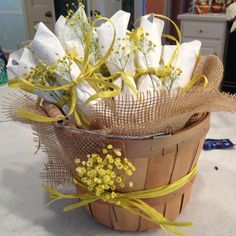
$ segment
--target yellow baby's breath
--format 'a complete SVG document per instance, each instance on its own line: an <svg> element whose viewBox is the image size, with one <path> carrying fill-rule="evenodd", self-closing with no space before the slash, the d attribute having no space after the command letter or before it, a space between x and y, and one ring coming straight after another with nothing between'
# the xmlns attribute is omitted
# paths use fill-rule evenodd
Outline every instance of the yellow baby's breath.
<svg viewBox="0 0 236 236"><path fill-rule="evenodd" d="M74 184L79 184L79 182L87 187L87 191L93 191L97 197L102 197L105 201L116 198L117 194L116 195L115 191L117 187L124 188L126 179L132 175L135 168L133 164L126 158L122 159L122 152L118 149L114 149L113 145L109 144L106 148L101 150L101 153L94 153L86 155L88 159L82 161L79 159L74 160L77 166L76 171L78 175L77 182L74 181ZM129 186L132 187L133 183L129 181Z"/></svg>
<svg viewBox="0 0 236 236"><path fill-rule="evenodd" d="M111 150L112 148L113 150L113 147L110 143L107 147L107 149Z"/></svg>

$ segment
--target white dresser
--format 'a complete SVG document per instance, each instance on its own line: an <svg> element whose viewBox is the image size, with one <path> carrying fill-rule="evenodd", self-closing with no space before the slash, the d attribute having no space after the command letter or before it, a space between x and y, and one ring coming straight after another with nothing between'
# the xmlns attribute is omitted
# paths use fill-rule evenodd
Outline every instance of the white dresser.
<svg viewBox="0 0 236 236"><path fill-rule="evenodd" d="M218 56L224 62L225 47L226 43L227 22L225 14L215 14L211 13L207 14L194 14L188 13L177 16L179 21L180 19L181 25L182 38L183 42L191 41L197 39L201 41L202 45L201 54L203 55L214 54Z"/></svg>

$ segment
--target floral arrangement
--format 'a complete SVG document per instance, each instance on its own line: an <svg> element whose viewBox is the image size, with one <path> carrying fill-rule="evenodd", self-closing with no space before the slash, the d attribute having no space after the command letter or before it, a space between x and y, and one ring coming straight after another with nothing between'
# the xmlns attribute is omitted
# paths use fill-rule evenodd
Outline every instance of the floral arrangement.
<svg viewBox="0 0 236 236"><path fill-rule="evenodd" d="M74 179L74 184L81 184L85 185L90 192L95 191L97 198L106 192L105 199L114 199L116 195L115 191L117 187L124 188L125 186L125 176L131 176L136 169L134 165L126 158L122 161L120 158L122 155L121 151L116 149L113 150L113 146L111 144L107 146L107 148L102 150L102 155L95 153L87 155L87 161L81 161L80 159L76 159L75 162L77 166L76 170L78 174L79 179ZM133 183L129 181L129 186L132 187ZM119 173L119 175L116 174Z"/></svg>
<svg viewBox="0 0 236 236"><path fill-rule="evenodd" d="M70 9L66 18L61 15L55 26L55 35L41 22L36 27L37 31L32 42L10 56L8 64L9 86L20 88L37 95L44 100L55 104L63 110L65 116L50 121L62 120L69 117L75 120L78 126L84 128L89 127L85 118L88 110L93 110L99 100L106 98L116 98L123 95L138 97L141 92L144 96L149 91L162 91L173 92L180 88L188 88L200 51L201 43L197 40L180 45L181 35L175 23L171 21L177 29L179 39L166 35L164 36L176 42L176 46L168 45L162 46L161 38L163 33L164 21L158 18L153 14L145 16L140 19L140 26L131 32L127 31L130 14L119 10L110 20L99 16L92 24L85 13L83 4L79 4L79 8L74 12ZM39 121L48 121L50 120L24 111L20 111L22 116ZM100 27L95 25L100 22Z"/></svg>

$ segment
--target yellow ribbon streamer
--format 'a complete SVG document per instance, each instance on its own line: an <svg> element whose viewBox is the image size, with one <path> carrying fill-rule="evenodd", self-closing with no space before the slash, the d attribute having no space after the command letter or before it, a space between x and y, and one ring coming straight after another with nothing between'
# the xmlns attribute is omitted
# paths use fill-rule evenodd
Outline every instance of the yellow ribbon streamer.
<svg viewBox="0 0 236 236"><path fill-rule="evenodd" d="M205 75L201 74L199 74L195 76L189 81L189 83L184 86L184 90L188 90L192 88L198 81L203 80L204 80L204 84L203 87L206 88L207 88L207 87L209 83L208 79Z"/></svg>
<svg viewBox="0 0 236 236"><path fill-rule="evenodd" d="M47 204L50 205L56 201L63 199L80 199L81 201L71 205L64 208L64 212L70 211L80 207L85 206L96 201L101 200L108 203L118 205L126 209L134 214L142 217L147 220L159 225L163 229L165 233L167 233L166 228L179 236L185 236L185 234L175 228L178 227L187 227L193 224L189 222L182 223L169 221L153 208L144 202L142 199L148 199L162 197L174 192L186 185L190 181L191 181L196 174L198 169L197 164L192 171L188 174L182 178L173 183L158 188L139 191L127 193L116 193L116 198L107 200L105 197L105 194L100 196L96 196L94 192L90 192L86 194L65 194L61 193L54 189L47 186L48 185L43 185L44 190L50 193L50 196L53 200Z"/></svg>

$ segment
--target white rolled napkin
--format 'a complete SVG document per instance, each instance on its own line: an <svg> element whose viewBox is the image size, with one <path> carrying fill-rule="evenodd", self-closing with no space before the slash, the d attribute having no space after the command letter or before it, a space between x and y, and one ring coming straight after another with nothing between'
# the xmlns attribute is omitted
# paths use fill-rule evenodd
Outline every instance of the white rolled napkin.
<svg viewBox="0 0 236 236"><path fill-rule="evenodd" d="M137 50L136 59L136 63L137 67L142 69L153 68L158 69L160 66L160 62L162 51L162 41L161 41L164 25L164 21L154 17L155 15L151 14L141 18L140 25L144 32L144 38L142 48L141 50ZM146 93L144 92L155 90L159 90L162 88L162 84L160 80L157 76L152 74L153 75L144 75L139 79L138 84L138 91Z"/></svg>
<svg viewBox="0 0 236 236"><path fill-rule="evenodd" d="M65 51L67 51L65 50L71 51L75 50L79 58L82 60L84 59L85 47L85 36L90 27L85 11L83 6L80 6L76 12L74 14L71 19L67 20L64 16L60 16L55 25L55 34L58 38ZM95 58L91 54L92 58L91 59L91 63L95 63Z"/></svg>
<svg viewBox="0 0 236 236"><path fill-rule="evenodd" d="M132 44L129 39L127 35L127 29L129 22L130 17L130 13L120 10L113 15L110 20L115 24L116 35L115 44L112 52L108 59L106 64L109 71L111 75L116 72L121 71L128 74L127 78L135 89L136 85L133 79L135 73L134 58L134 54L132 48ZM106 22L96 29L98 37L100 50L103 57L109 49L113 39L114 30L110 22ZM134 94L132 90L128 86L123 84L123 79L120 77L113 82L122 89L121 95L128 94Z"/></svg>
<svg viewBox="0 0 236 236"><path fill-rule="evenodd" d="M22 78L24 77L24 73L29 73L30 71L36 64L37 63L34 57L32 52L27 48L23 48L11 54L10 55L7 66L8 76L9 80L16 78ZM57 101L53 92L49 91L48 92L36 90L33 92L41 98L48 101L49 102L56 103ZM57 95L59 95L59 92L56 92Z"/></svg>
<svg viewBox="0 0 236 236"><path fill-rule="evenodd" d="M43 23L39 23L36 34L33 40L30 45L32 51L37 59L41 60L47 64L53 64L57 63L58 59L62 58L67 55L61 44L59 40ZM63 85L67 83L75 80L79 76L81 71L74 61L71 66L71 70L70 75L62 70L58 70L57 82L59 85ZM87 99L97 92L86 82L77 84L77 89L78 99L77 101L79 106L82 106ZM94 101L87 106L92 106L96 103ZM62 75L64 78L63 80L61 79Z"/></svg>
<svg viewBox="0 0 236 236"><path fill-rule="evenodd" d="M23 48L19 50L10 54L7 66L8 76L9 79L12 79L16 77L18 78L22 78L23 74L24 73L28 73L30 72L30 68L35 66L36 62L32 53L28 48Z"/></svg>
<svg viewBox="0 0 236 236"><path fill-rule="evenodd" d="M200 52L201 46L201 42L197 40L195 40L190 42L186 42L181 44L179 52L173 61L172 65L176 68L180 68L182 71L182 73L179 78L174 81L172 85L171 89L174 90L178 88L182 88L191 80L197 61ZM163 47L163 51L162 58L165 65L170 61L173 54L176 48L176 46L170 45L166 45ZM170 79L166 78L164 82L168 87L171 83Z"/></svg>

